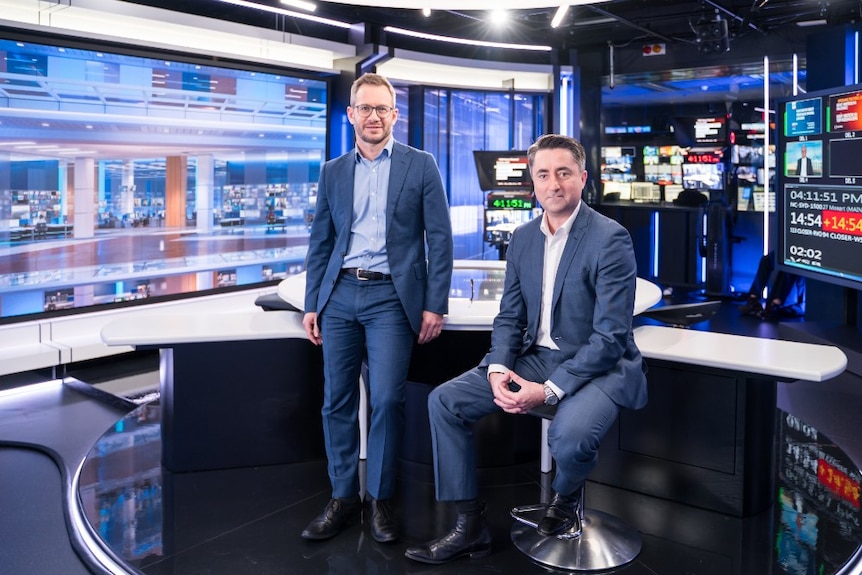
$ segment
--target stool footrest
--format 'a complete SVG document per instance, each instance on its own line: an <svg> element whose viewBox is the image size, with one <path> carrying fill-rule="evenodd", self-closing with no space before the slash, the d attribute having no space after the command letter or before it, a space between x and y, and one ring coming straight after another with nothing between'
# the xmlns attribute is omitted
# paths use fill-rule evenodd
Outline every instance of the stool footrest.
<svg viewBox="0 0 862 575"><path fill-rule="evenodd" d="M547 508L546 504L513 507L511 514L515 521L511 530L511 537L514 544L519 550L540 565L562 570L577 571L597 571L613 569L633 561L641 551L642 541L640 534L626 523L612 515L593 509L584 510L580 536L574 537L559 536L551 537L540 534L535 528L542 515L539 515L534 522L530 515Z"/></svg>

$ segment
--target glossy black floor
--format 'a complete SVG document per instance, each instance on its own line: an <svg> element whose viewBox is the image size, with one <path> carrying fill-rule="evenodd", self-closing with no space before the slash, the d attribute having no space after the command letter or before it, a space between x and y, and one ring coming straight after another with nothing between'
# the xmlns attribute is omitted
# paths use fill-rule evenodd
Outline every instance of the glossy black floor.
<svg viewBox="0 0 862 575"><path fill-rule="evenodd" d="M482 560L463 559L442 567L417 564L402 557L406 546L440 535L452 522L451 509L434 503L430 467L404 461L400 473L397 502L404 528L401 541L385 546L372 541L366 526L357 523L331 541L306 542L298 534L328 500L329 490L324 461L255 468L173 474L159 464L159 404L152 402L130 411L120 406L105 408L82 431L80 422L68 427L77 429L80 447L55 449L58 453L82 451L93 445L82 471L78 497L94 530L133 573L152 575L183 574L231 574L544 573L548 570L531 562L510 544L511 506L541 500L549 477L540 475L538 461L482 469L482 488L495 541L494 554ZM779 428L775 438L779 464L773 508L753 517L740 519L594 483L587 484L587 506L612 513L637 528L643 538L643 550L635 561L614 571L627 574L718 575L826 575L841 573L862 542L858 461L862 461L862 441L858 434L858 415L862 406L862 381L848 373L825 383L779 383ZM777 338L779 325L739 316L734 304L728 301L720 315L698 328ZM0 440L9 439L13 427L19 442L30 417L21 406L5 411ZM114 417L116 421L98 441L90 428ZM12 516L0 514L0 528L14 532ZM43 428L37 441L48 443L60 441ZM0 565L0 573L61 573L65 571L4 570ZM65 400L73 408L98 399ZM92 372L82 371L77 377L96 379ZM81 393L67 387L57 393ZM69 432L62 441L75 442ZM34 560L33 565L53 565ZM63 433L55 424L52 433ZM27 565L21 561L4 565Z"/></svg>

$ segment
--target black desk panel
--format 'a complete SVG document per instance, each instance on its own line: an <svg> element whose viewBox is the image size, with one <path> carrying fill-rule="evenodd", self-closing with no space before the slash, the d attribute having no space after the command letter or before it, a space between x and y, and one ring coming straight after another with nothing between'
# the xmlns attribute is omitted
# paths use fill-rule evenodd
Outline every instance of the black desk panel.
<svg viewBox="0 0 862 575"><path fill-rule="evenodd" d="M651 360L648 376L649 398L647 406L641 410L623 410L616 424L601 443L599 464L590 476L591 480L738 517L751 516L769 507L773 494L776 381L731 371Z"/></svg>

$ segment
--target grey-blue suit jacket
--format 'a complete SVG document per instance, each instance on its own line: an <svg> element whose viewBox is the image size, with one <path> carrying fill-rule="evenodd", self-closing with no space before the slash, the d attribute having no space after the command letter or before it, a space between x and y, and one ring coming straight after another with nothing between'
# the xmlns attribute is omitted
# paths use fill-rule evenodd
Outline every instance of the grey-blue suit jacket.
<svg viewBox="0 0 862 575"><path fill-rule="evenodd" d="M453 242L447 197L435 160L429 153L395 142L392 152L386 214L386 250L394 285L413 330L420 332L423 310L444 314L448 312L448 300L453 264ZM305 311L322 312L333 290L348 251L353 212L355 149L322 165L318 187L318 194L306 261L306 282Z"/></svg>
<svg viewBox="0 0 862 575"><path fill-rule="evenodd" d="M547 378L570 396L586 383L592 381L620 406L637 409L646 405L647 393L644 362L633 338L632 323L636 282L636 264L630 235L620 224L582 204L569 235L559 266L553 289L551 335L565 359ZM491 349L482 362L485 366L495 363L513 368L516 358L535 344L541 311L543 267L545 238L540 229L541 217L516 228L508 248L504 291L500 311L494 322Z"/></svg>

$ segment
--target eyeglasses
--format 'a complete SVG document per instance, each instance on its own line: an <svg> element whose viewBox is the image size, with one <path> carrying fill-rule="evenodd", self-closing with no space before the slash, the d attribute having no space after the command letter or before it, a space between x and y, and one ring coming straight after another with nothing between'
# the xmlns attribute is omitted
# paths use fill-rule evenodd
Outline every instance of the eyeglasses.
<svg viewBox="0 0 862 575"><path fill-rule="evenodd" d="M363 104L361 105L352 106L359 116L363 117L367 117L371 115L372 111L376 112L377 116L382 119L388 117L392 112L394 108L387 106L372 106Z"/></svg>

